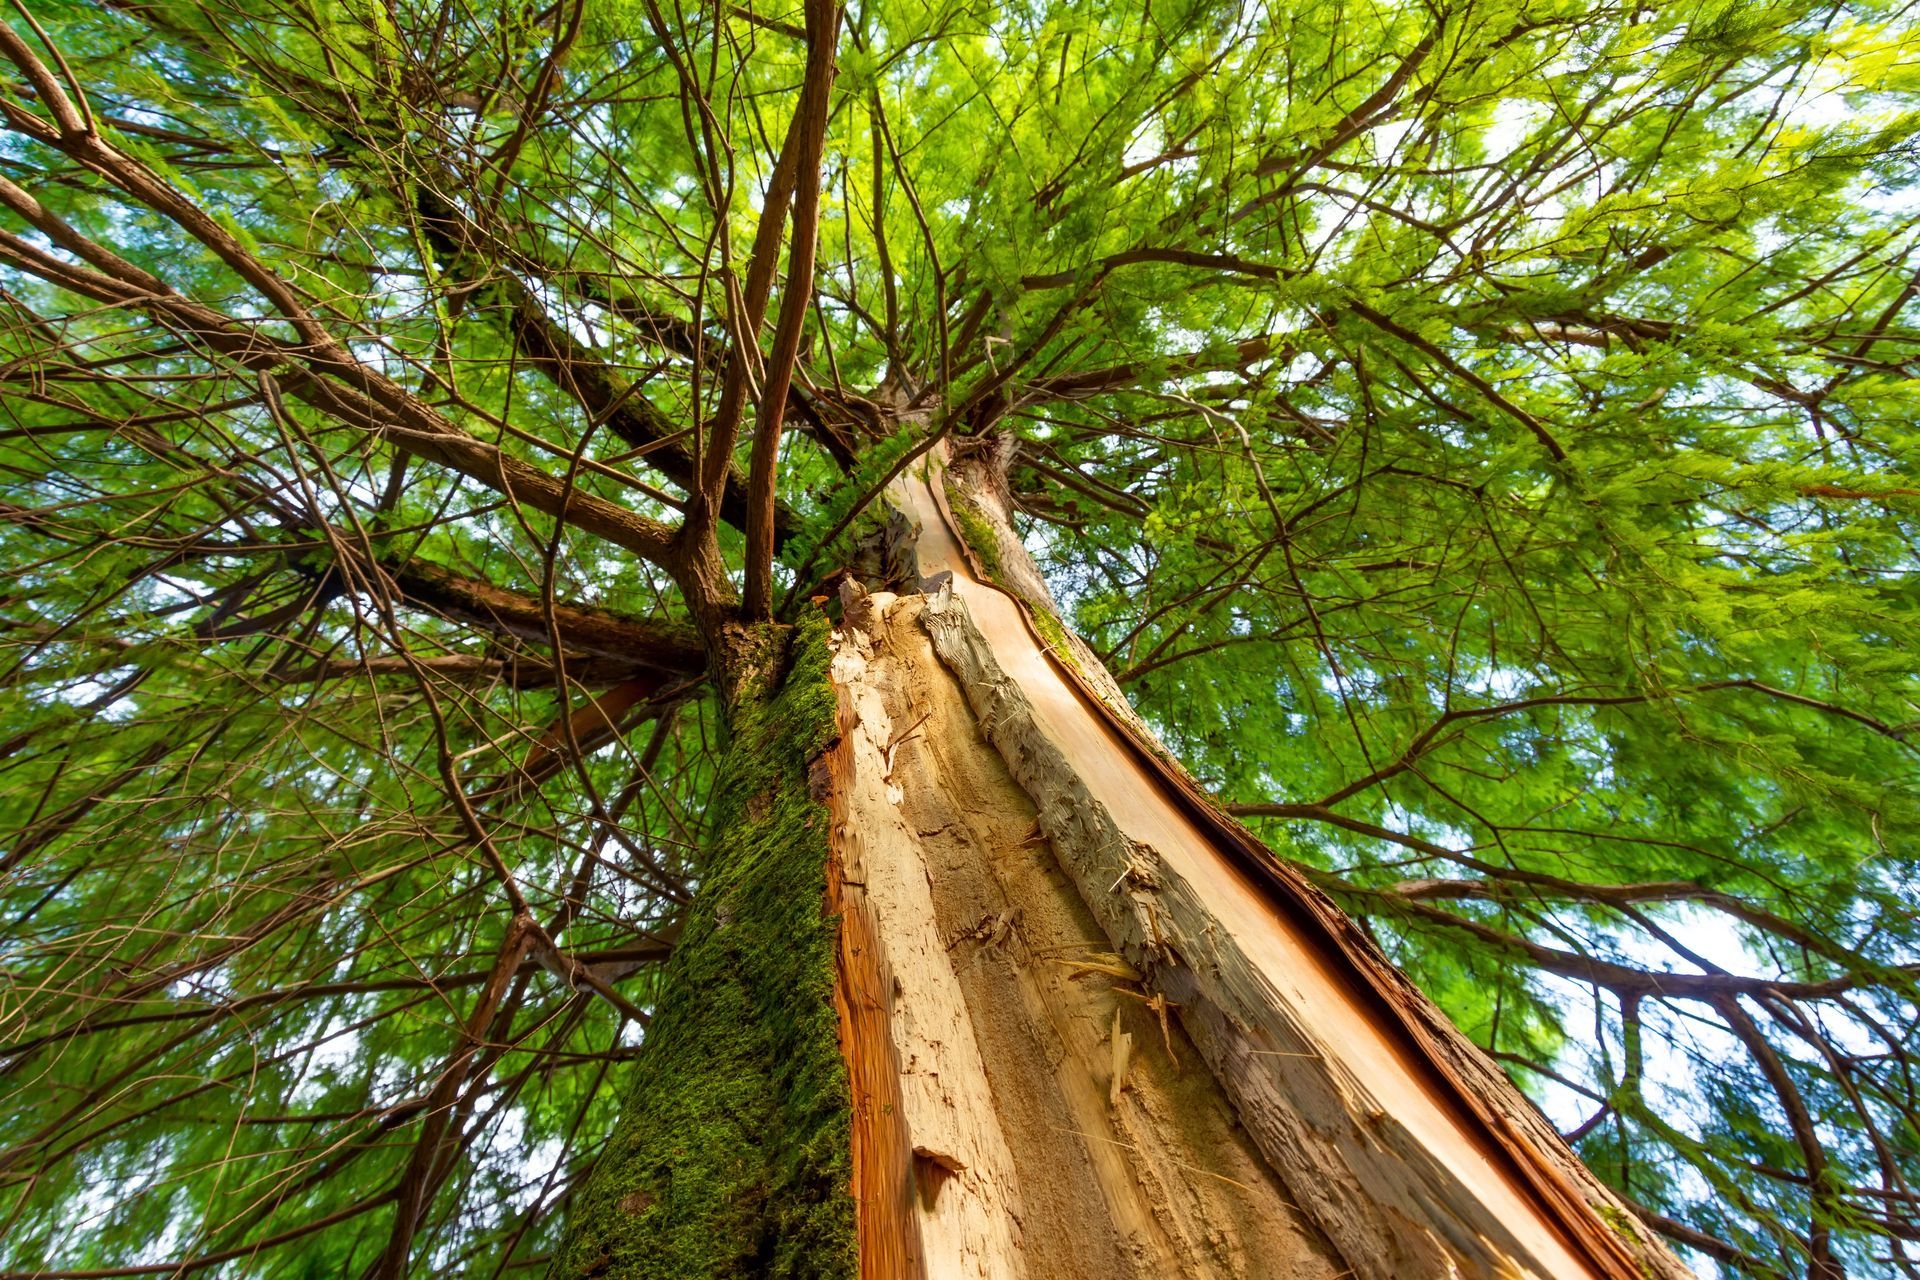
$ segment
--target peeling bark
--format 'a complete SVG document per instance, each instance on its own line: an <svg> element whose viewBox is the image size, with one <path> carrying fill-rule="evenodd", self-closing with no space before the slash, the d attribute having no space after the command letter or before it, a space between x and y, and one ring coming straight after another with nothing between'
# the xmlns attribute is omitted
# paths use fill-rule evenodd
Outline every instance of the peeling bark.
<svg viewBox="0 0 1920 1280"><path fill-rule="evenodd" d="M1481 1276L1679 1277L1687 1273L1663 1249L1634 1231L1628 1211L1584 1168L1513 1085L1366 941L1337 908L1217 809L1149 737L1085 647L1034 617L1052 604L1007 524L991 461L962 460L957 497L970 508L956 517L937 474L900 485L896 501L920 523L919 564L943 589L923 603L903 600L881 614L915 613L1036 816L1035 828L1113 954L1085 972L1121 975L1134 1003L1171 1012L1169 1028L1099 1024L1109 1067L1085 1072L1125 1099L1116 1071L1146 1058L1145 1045L1184 1033L1260 1157L1258 1165L1304 1213L1298 1241L1329 1249L1340 1271L1360 1277ZM886 738L913 727L903 708L846 715L866 687L909 646L894 623L844 641L834 672L842 687L843 735L854 740L856 786L861 734L872 748L865 768L887 780L922 748ZM941 867L919 832L869 799L856 805L867 833L890 826L889 850L915 847L934 901L965 861ZM958 804L953 779L924 778L889 800L901 814L934 796ZM887 917L898 905L878 909L880 945L892 930L924 950L924 930ZM894 998L953 1004L944 976ZM896 1023L892 1038L905 1074L914 1070L909 1031ZM1004 1130L1009 1099L996 1081L993 1096L1002 1113L978 1121ZM847 644L879 654L853 675ZM1178 1215L1162 1199L1151 1214L1162 1229ZM968 552L983 528L994 538L982 557ZM951 726L917 736L935 744L953 741ZM1223 1263L1191 1274L1237 1274ZM986 581L985 558L1008 587ZM1004 932L988 912L978 927ZM1109 1221L1125 1221L1109 1197ZM1015 1181L1023 1206L1032 1187Z"/></svg>

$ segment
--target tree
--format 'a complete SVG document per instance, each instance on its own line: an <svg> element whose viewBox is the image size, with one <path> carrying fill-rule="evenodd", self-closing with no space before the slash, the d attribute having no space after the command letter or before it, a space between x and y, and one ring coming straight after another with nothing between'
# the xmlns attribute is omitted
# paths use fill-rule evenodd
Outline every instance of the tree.
<svg viewBox="0 0 1920 1280"><path fill-rule="evenodd" d="M662 6L657 0L558 0L548 7L311 0L29 0L0 31L0 432L4 745L0 745L0 1263L17 1276L942 1274L965 1254L991 1274L1656 1274L1776 1277L1917 1274L1916 563L1915 30L1905 8L1873 3L993 3Z"/></svg>

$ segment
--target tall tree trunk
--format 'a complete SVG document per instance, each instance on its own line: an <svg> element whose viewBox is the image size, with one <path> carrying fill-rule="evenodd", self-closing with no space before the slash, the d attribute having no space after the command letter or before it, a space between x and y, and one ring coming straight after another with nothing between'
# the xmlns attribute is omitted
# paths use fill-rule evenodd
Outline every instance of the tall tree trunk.
<svg viewBox="0 0 1920 1280"><path fill-rule="evenodd" d="M803 623L783 654L769 630L762 668L740 684L702 894L672 966L620 1125L573 1216L554 1276L1109 1277L1669 1277L1687 1274L1584 1168L1519 1092L1328 901L1216 808L1141 725L1090 651L1067 632L1007 517L1003 459L991 446L901 480L889 496L917 533L906 592L844 589L841 625Z"/></svg>

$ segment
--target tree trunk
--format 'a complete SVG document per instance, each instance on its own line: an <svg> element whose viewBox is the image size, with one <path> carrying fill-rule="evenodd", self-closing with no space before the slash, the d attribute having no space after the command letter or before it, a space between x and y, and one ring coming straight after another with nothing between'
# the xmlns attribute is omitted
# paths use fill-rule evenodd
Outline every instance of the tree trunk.
<svg viewBox="0 0 1920 1280"><path fill-rule="evenodd" d="M1003 460L984 450L902 480L890 496L917 532L909 593L848 589L838 630L810 621L738 696L702 894L677 952L617 1131L573 1214L554 1276L1171 1277L1439 1278L1677 1277L1687 1274L1585 1169L1523 1097L1326 899L1217 809L1140 724L1092 653L1066 631L1007 518Z"/></svg>

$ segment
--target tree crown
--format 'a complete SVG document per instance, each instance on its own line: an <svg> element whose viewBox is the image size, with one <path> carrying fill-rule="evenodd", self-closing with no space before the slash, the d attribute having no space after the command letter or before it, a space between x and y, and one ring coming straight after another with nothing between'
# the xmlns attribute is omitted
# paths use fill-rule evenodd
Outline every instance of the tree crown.
<svg viewBox="0 0 1920 1280"><path fill-rule="evenodd" d="M629 1054L699 866L727 696L754 666L753 626L800 617L830 575L868 556L884 481L943 440L1012 437L1011 497L1070 623L1194 772L1369 924L1388 951L1566 1125L1583 1157L1696 1257L1756 1277L1900 1266L1915 1229L1916 570L1914 32L1904 8L1876 3L996 3L468 6L328 0L33 0L5 30L0 145L0 547L5 548L0 979L4 1236L20 1269L153 1265L321 1275L368 1265L432 1126L434 1083L466 1027L479 1056L426 1189L415 1264L493 1275L542 1256L610 1118L609 1070ZM503 987L495 963L531 927L538 937Z"/></svg>

